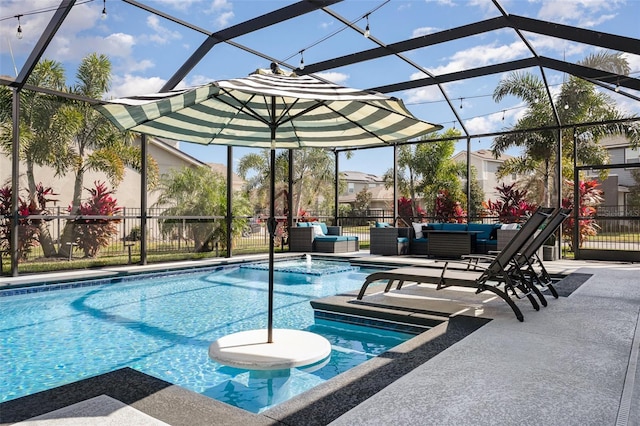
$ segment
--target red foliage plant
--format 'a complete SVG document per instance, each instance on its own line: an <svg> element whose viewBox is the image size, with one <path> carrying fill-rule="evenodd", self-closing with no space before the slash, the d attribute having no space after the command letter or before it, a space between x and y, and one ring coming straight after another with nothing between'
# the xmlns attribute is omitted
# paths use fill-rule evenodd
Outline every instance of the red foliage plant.
<svg viewBox="0 0 640 426"><path fill-rule="evenodd" d="M435 202L435 214L436 220L440 222L459 223L467 223L467 213L462 207L460 202L451 199L448 191L442 189L438 191Z"/></svg>
<svg viewBox="0 0 640 426"><path fill-rule="evenodd" d="M18 244L17 248L18 260L26 260L28 254L32 248L38 245L39 231L39 224L43 219L28 218L31 215L39 215L46 214L46 203L52 200L47 197L54 194L51 187L44 187L40 182L36 187L36 192L35 197L28 197L36 199L28 202L23 197L18 197L18 214L20 217L18 220ZM0 250L8 250L10 246L12 228L11 224L12 208L12 189L9 185L0 189Z"/></svg>
<svg viewBox="0 0 640 426"><path fill-rule="evenodd" d="M526 199L528 192L527 190L519 190L515 189L515 183L509 185L503 184L495 188L499 193L499 199L495 201L488 200L482 203L483 207L491 214L498 216L501 223L519 223L536 210L537 206L527 201Z"/></svg>
<svg viewBox="0 0 640 426"><path fill-rule="evenodd" d="M85 257L95 257L100 249L109 245L111 237L119 231L116 225L121 219L97 218L83 218L81 217L74 220L74 241L84 252ZM113 216L119 214L123 208L117 206L117 200L112 197L113 191L108 190L106 184L99 181L94 182L95 188L85 188L90 194L88 201L80 205L78 214L82 216ZM67 209L71 211L71 206Z"/></svg>
<svg viewBox="0 0 640 426"><path fill-rule="evenodd" d="M412 207L412 200L405 197L398 198L398 214L399 216L407 219L417 217L421 219L427 215L426 211L419 206L416 206L415 216Z"/></svg>
<svg viewBox="0 0 640 426"><path fill-rule="evenodd" d="M578 188L579 197L578 224L578 229L579 247L582 247L584 242L590 237L595 236L600 228L593 216L598 212L596 208L603 200L603 191L598 188L599 184L594 180L589 180L585 181L579 181ZM565 193L569 193L569 196L563 197L562 204L564 208L574 208L573 195L574 182L566 179L565 184ZM566 219L566 224L563 228L563 234L571 241L572 231L574 227L574 217L572 215Z"/></svg>

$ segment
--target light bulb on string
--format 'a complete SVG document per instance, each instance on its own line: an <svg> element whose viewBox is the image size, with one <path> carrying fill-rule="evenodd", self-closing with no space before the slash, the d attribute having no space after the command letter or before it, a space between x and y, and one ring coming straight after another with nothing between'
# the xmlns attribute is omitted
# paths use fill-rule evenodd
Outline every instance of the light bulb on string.
<svg viewBox="0 0 640 426"><path fill-rule="evenodd" d="M564 107L565 110L568 110L569 109L569 105L567 104L565 104Z"/></svg>
<svg viewBox="0 0 640 426"><path fill-rule="evenodd" d="M106 5L106 0L103 0L103 10L101 15L101 19L104 20L106 20L107 16Z"/></svg>
<svg viewBox="0 0 640 426"><path fill-rule="evenodd" d="M616 83L616 85L614 91L617 93L619 93L620 89L619 80L619 78Z"/></svg>
<svg viewBox="0 0 640 426"><path fill-rule="evenodd" d="M16 33L16 37L19 39L22 39L23 37L23 33L20 22L20 17L23 15L16 15L16 17L18 21L18 25Z"/></svg>
<svg viewBox="0 0 640 426"><path fill-rule="evenodd" d="M301 57L299 67L300 70L303 70L304 68L304 61L303 54L304 50L301 50L300 53Z"/></svg>
<svg viewBox="0 0 640 426"><path fill-rule="evenodd" d="M461 97L460 100L460 109L463 109L463 99L465 99Z"/></svg>
<svg viewBox="0 0 640 426"><path fill-rule="evenodd" d="M369 16L367 13L366 17L366 21L367 21L366 27L364 32L364 36L365 38L369 38L370 36Z"/></svg>

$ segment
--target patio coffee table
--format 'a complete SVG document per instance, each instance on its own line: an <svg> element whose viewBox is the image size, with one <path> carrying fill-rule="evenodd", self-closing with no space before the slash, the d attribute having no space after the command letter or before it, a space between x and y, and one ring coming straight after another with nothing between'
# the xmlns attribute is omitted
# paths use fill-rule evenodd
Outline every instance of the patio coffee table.
<svg viewBox="0 0 640 426"><path fill-rule="evenodd" d="M458 231L436 230L423 231L428 234L428 241L427 254L434 257L457 258L475 252L477 235L480 231Z"/></svg>

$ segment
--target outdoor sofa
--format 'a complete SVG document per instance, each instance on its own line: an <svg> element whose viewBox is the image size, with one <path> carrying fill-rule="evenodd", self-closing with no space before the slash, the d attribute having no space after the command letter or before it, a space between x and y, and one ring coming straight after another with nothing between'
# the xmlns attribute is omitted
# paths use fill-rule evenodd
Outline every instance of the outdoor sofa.
<svg viewBox="0 0 640 426"><path fill-rule="evenodd" d="M328 226L322 222L298 222L296 226L291 227L289 231L289 247L291 252L308 252L341 253L359 251L359 242L357 236L348 236L342 235L342 228L339 226Z"/></svg>
<svg viewBox="0 0 640 426"><path fill-rule="evenodd" d="M472 253L486 253L497 250L497 230L503 225L499 223L490 224L478 223L415 223L409 228L410 238L410 253L418 255L434 255L443 254L447 257L457 257ZM456 233L460 233L461 238L455 238ZM431 235L431 244L429 240Z"/></svg>

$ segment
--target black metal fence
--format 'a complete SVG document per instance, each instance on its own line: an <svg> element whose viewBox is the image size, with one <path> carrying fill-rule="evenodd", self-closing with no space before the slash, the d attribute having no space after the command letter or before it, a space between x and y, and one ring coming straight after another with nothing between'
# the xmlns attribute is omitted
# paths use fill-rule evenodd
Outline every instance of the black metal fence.
<svg viewBox="0 0 640 426"><path fill-rule="evenodd" d="M226 218L216 216L166 216L163 209L152 208L147 210L147 258L149 262L210 257L222 257L230 255L226 245ZM94 258L87 259L82 244L62 247L62 233L67 222L79 218L58 211L46 216L31 216L22 219L37 219L46 218L45 223L57 260L72 261L85 258L84 267L105 264L114 265L136 263L141 260L141 212L139 208L124 208L119 216L111 217L86 216L81 219L95 219L101 224L107 219L115 219L117 232L109 236L106 245L99 250ZM598 227L597 235L589 236L575 251L576 258L633 260L640 257L640 216L637 209L606 207L599 207L595 218L579 218L595 220ZM269 238L266 222L262 216L234 218L232 234L231 255L268 252ZM369 229L377 222L395 223L392 211L376 210L357 216L346 216L310 215L320 221L341 225L344 235L358 236L362 250L369 247ZM48 262L43 245L36 241L31 248L22 247L20 270L30 263ZM276 245L278 251L288 251L286 218L281 216L277 232ZM2 252L2 273L10 272L10 258L6 240ZM472 222L498 223L497 217L470 218ZM415 219L410 218L405 221L438 221L435 217ZM30 231L21 225L18 238ZM4 217L0 226L8 227L9 219ZM59 256L63 252L68 252L69 247L73 249L69 255ZM294 217L294 222L307 219Z"/></svg>

